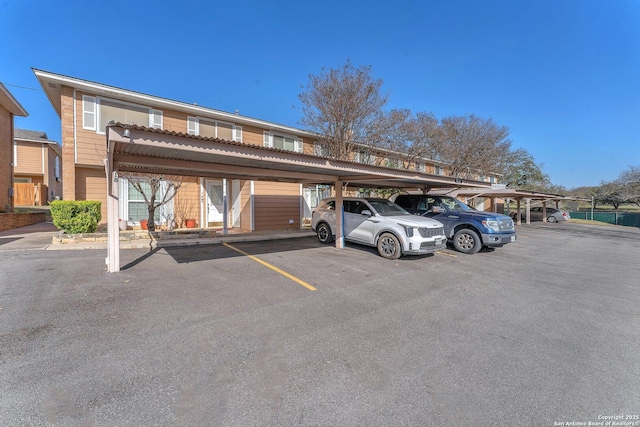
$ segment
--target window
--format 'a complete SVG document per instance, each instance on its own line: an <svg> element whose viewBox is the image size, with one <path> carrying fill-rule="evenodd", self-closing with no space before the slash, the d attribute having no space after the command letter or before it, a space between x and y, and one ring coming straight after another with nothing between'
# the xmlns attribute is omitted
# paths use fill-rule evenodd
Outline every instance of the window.
<svg viewBox="0 0 640 427"><path fill-rule="evenodd" d="M490 182L491 184L495 184L496 182L495 176L491 175L493 176L490 176Z"/></svg>
<svg viewBox="0 0 640 427"><path fill-rule="evenodd" d="M434 165L434 173L437 175L442 175L443 173L443 169L438 165Z"/></svg>
<svg viewBox="0 0 640 427"><path fill-rule="evenodd" d="M357 162L365 164L373 164L374 160L374 156L369 152L364 150L361 150L356 153L354 160Z"/></svg>
<svg viewBox="0 0 640 427"><path fill-rule="evenodd" d="M314 142L314 155L322 157L331 157L329 148L325 145L321 143L317 142Z"/></svg>
<svg viewBox="0 0 640 427"><path fill-rule="evenodd" d="M401 168L401 162L396 158L388 158L386 159L385 160L385 167L392 168Z"/></svg>
<svg viewBox="0 0 640 427"><path fill-rule="evenodd" d="M415 170L418 172L425 172L425 163L423 162L415 162Z"/></svg>
<svg viewBox="0 0 640 427"><path fill-rule="evenodd" d="M96 99L97 98L83 95L82 97L83 103L83 128L90 130L96 130Z"/></svg>
<svg viewBox="0 0 640 427"><path fill-rule="evenodd" d="M120 204L121 210L120 214L122 218L126 218L130 221L137 222L148 217L148 207L143 195L136 190L130 181L126 179L122 179L123 203ZM156 209L154 216L154 221L158 224L165 224L169 222L173 219L173 199L169 202ZM160 200L168 190L167 185L166 187L163 182L156 197L156 201ZM149 196L151 191L149 183L141 180L141 185L144 192Z"/></svg>
<svg viewBox="0 0 640 427"><path fill-rule="evenodd" d="M60 181L60 176L61 178L60 171L60 160L59 156L56 155L54 162L54 169L55 179L56 181Z"/></svg>
<svg viewBox="0 0 640 427"><path fill-rule="evenodd" d="M187 126L189 134L194 135L211 138L216 138L228 141L233 141L242 142L242 127L229 123L197 117L188 117L188 122Z"/></svg>
<svg viewBox="0 0 640 427"><path fill-rule="evenodd" d="M302 139L292 136L274 133L268 131L264 131L263 136L263 142L265 147L277 148L278 149L290 151L301 152L303 151L303 143Z"/></svg>
<svg viewBox="0 0 640 427"><path fill-rule="evenodd" d="M99 97L95 97L83 95L83 129L94 130L103 134L108 123L112 121L124 124L129 124L161 129L163 126L163 116L162 111L139 105Z"/></svg>
<svg viewBox="0 0 640 427"><path fill-rule="evenodd" d="M21 177L14 177L14 183L32 183L31 178Z"/></svg>

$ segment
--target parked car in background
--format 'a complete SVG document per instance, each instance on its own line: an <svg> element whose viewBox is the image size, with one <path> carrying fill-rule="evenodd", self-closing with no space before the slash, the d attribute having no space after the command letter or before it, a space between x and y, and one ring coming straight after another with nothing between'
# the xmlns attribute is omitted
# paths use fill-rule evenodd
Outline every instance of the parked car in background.
<svg viewBox="0 0 640 427"><path fill-rule="evenodd" d="M343 205L344 209L343 232L345 240L370 246L377 247L379 255L388 259L396 259L403 255L415 255L433 253L446 247L446 238L443 225L439 222L430 218L416 217L389 200L374 198L343 198ZM334 197L322 201L312 214L312 228L317 234L319 241L323 243L331 243L336 237L336 209Z"/></svg>
<svg viewBox="0 0 640 427"><path fill-rule="evenodd" d="M567 221L571 218L568 212L549 207L546 207L546 214L547 222L554 223L560 221ZM543 220L543 207L534 207L530 209L530 220ZM521 220L526 220L526 212L521 211ZM517 212L510 214L514 220L517 219Z"/></svg>
<svg viewBox="0 0 640 427"><path fill-rule="evenodd" d="M445 234L452 243L457 251L468 254L476 253L483 247L495 248L516 241L516 233L513 221L509 216L495 213L478 211L450 196L401 194L391 197L395 202L409 212L431 218L443 223L445 230Z"/></svg>

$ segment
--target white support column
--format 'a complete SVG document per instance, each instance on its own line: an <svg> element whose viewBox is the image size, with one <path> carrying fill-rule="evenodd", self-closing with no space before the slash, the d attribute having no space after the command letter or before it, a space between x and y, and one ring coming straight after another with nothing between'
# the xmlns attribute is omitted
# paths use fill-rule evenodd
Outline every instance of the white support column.
<svg viewBox="0 0 640 427"><path fill-rule="evenodd" d="M531 203L531 199L529 198L526 199L526 224L530 224L531 214L530 215Z"/></svg>
<svg viewBox="0 0 640 427"><path fill-rule="evenodd" d="M222 184L223 190L223 234L224 236L228 235L228 200L228 196L229 192L227 187L228 183L227 179L223 179L223 186Z"/></svg>
<svg viewBox="0 0 640 427"><path fill-rule="evenodd" d="M543 201L542 206L542 220L543 222L547 222L547 212L546 208L547 202L545 201Z"/></svg>
<svg viewBox="0 0 640 427"><path fill-rule="evenodd" d="M108 272L112 273L120 271L120 260L119 221L119 186L117 182L117 173L113 171L112 159L104 159L107 182L107 221L108 243L108 253L106 263Z"/></svg>
<svg viewBox="0 0 640 427"><path fill-rule="evenodd" d="M336 196L335 199L335 215L336 219L335 222L336 234L335 245L338 250L344 248L343 221L343 214L344 210L343 208L342 181L336 181L334 184Z"/></svg>
<svg viewBox="0 0 640 427"><path fill-rule="evenodd" d="M517 203L517 225L521 225L522 224L521 211L521 198L517 198L519 199L516 199Z"/></svg>

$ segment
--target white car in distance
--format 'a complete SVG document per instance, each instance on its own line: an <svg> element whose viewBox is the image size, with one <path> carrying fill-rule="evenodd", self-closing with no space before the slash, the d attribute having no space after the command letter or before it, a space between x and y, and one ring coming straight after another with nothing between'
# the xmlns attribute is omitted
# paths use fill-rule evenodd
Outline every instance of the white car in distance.
<svg viewBox="0 0 640 427"><path fill-rule="evenodd" d="M347 197L343 199L344 214L343 227L345 240L356 243L377 247L379 254L383 257L389 259L396 259L403 255L418 255L432 253L445 248L447 240L442 223L432 219L411 214L396 204L388 200L380 198L353 198ZM313 213L311 226L313 231L317 233L319 241L327 244L334 241L336 234L335 219L336 211L334 197L322 201Z"/></svg>

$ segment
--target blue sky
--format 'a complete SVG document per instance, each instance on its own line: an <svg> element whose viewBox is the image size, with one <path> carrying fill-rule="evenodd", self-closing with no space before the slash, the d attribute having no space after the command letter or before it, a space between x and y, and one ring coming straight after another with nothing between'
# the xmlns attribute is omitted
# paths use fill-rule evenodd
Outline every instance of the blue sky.
<svg viewBox="0 0 640 427"><path fill-rule="evenodd" d="M509 127L514 148L526 148L555 183L570 188L613 180L628 166L640 166L640 2L635 0L526 0L334 1L159 1L0 0L0 39L3 43L0 65L0 79L30 114L29 118L16 118L16 127L46 131L51 139L60 141L60 121L43 92L40 87L30 68L35 68L190 103L298 127L301 114L298 96L311 74L346 63L371 66L373 75L384 80L383 90L390 95L389 108L408 108L415 112L432 112L438 118L454 115L475 114Z"/></svg>

